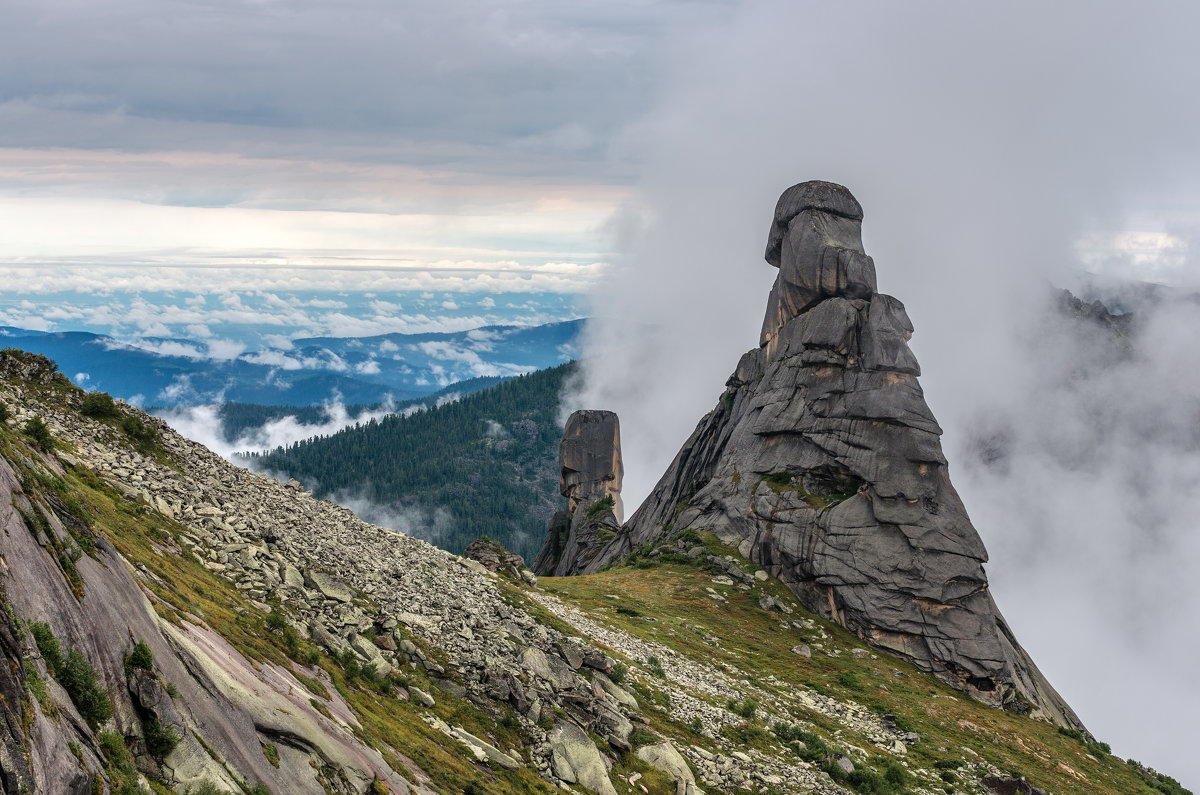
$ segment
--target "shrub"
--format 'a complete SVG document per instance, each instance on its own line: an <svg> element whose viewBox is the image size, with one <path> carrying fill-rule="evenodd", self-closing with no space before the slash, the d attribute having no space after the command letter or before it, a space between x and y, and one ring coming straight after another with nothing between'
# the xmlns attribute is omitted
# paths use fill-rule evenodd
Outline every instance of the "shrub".
<svg viewBox="0 0 1200 795"><path fill-rule="evenodd" d="M280 612L275 611L267 615L265 622L266 627L274 631L282 632L288 624Z"/></svg>
<svg viewBox="0 0 1200 795"><path fill-rule="evenodd" d="M903 766L893 761L887 761L884 772L884 778L887 783L897 787L905 785L909 779L909 773Z"/></svg>
<svg viewBox="0 0 1200 795"><path fill-rule="evenodd" d="M63 663L59 642L47 624L43 622L36 622L30 625L30 630L34 638L37 647L51 674L57 677L59 671L62 667Z"/></svg>
<svg viewBox="0 0 1200 795"><path fill-rule="evenodd" d="M791 484L792 480L792 475L786 471L778 471L770 474L766 479L769 484L777 488L785 488Z"/></svg>
<svg viewBox="0 0 1200 795"><path fill-rule="evenodd" d="M148 426L137 417L132 415L123 415L121 422L122 429L133 443L135 448L144 454L148 454L153 451L158 437L157 430L152 426Z"/></svg>
<svg viewBox="0 0 1200 795"><path fill-rule="evenodd" d="M757 709L757 703L751 699L747 699L741 704L731 699L727 704L727 709L731 712L738 715L747 720L753 719Z"/></svg>
<svg viewBox="0 0 1200 795"><path fill-rule="evenodd" d="M1058 733L1076 740L1082 742L1084 741L1084 737L1081 731L1077 729L1064 727L1058 727Z"/></svg>
<svg viewBox="0 0 1200 795"><path fill-rule="evenodd" d="M1097 741L1089 742L1086 745L1088 752L1094 756L1099 757L1105 756L1111 754L1111 747L1109 743Z"/></svg>
<svg viewBox="0 0 1200 795"><path fill-rule="evenodd" d="M615 505L615 500L612 494L606 494L605 496L588 507L586 511L586 518L593 519L602 512L612 510Z"/></svg>
<svg viewBox="0 0 1200 795"><path fill-rule="evenodd" d="M153 670L153 653L144 641L140 640L135 643L132 653L125 659L125 665L127 673L135 669L140 669L149 671Z"/></svg>
<svg viewBox="0 0 1200 795"><path fill-rule="evenodd" d="M0 422L6 421L9 417L9 411L7 405L0 403Z"/></svg>
<svg viewBox="0 0 1200 795"><path fill-rule="evenodd" d="M172 727L163 725L156 719L152 718L144 724L146 746L149 753L157 759L161 760L171 753L177 746L180 739Z"/></svg>
<svg viewBox="0 0 1200 795"><path fill-rule="evenodd" d="M113 704L107 691L99 684L96 671L82 654L76 649L72 649L63 663L60 671L56 678L70 697L80 714L94 730L110 718L113 712Z"/></svg>
<svg viewBox="0 0 1200 795"><path fill-rule="evenodd" d="M133 773L134 768L132 756L129 751L122 736L114 732L100 732L97 738L100 747L105 757L113 768L128 775Z"/></svg>
<svg viewBox="0 0 1200 795"><path fill-rule="evenodd" d="M614 663L613 669L609 674L610 680L619 684L623 682L627 674L627 666L623 663L618 661Z"/></svg>
<svg viewBox="0 0 1200 795"><path fill-rule="evenodd" d="M665 678L665 672L659 659L655 656L650 656L646 661L647 668L649 669L652 674L660 678Z"/></svg>
<svg viewBox="0 0 1200 795"><path fill-rule="evenodd" d="M102 392L90 392L84 396L79 412L85 416L99 419L119 416L120 412L109 394Z"/></svg>
<svg viewBox="0 0 1200 795"><path fill-rule="evenodd" d="M628 738L629 743L635 747L653 744L658 742L658 737L651 732L639 726L634 728Z"/></svg>
<svg viewBox="0 0 1200 795"><path fill-rule="evenodd" d="M26 421L22 428L22 432L33 440L37 447L44 452L50 452L54 446L54 441L49 429L41 418L35 416Z"/></svg>

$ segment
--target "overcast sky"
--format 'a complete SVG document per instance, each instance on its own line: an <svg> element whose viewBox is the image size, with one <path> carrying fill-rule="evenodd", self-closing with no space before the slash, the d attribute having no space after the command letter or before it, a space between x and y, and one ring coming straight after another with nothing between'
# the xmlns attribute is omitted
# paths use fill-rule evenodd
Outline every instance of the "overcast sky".
<svg viewBox="0 0 1200 795"><path fill-rule="evenodd" d="M1162 428L1194 426L1200 397L1196 340L1200 322L1184 305L1155 320L1143 341L1154 354L1111 377L1062 380L1078 352L1030 334L1048 282L1079 287L1087 270L1097 279L1149 279L1188 289L1198 284L1192 245L1200 215L1200 64L1193 41L1200 17L1189 3L731 2L232 2L10 0L0 5L0 283L34 297L69 290L250 291L393 290L455 292L589 293L594 367L576 400L622 414L629 506L645 494L757 334L773 271L761 258L774 200L789 184L818 177L849 185L866 209L864 236L883 290L906 302L928 401L944 427L951 472L987 545L997 601L1040 665L1102 740L1195 786L1200 772L1187 729L1200 695L1191 667L1198 655L1195 518L1200 506L1196 453L1171 432L1093 433L1096 406L1125 406L1104 416L1110 425L1163 417ZM1006 473L973 470L962 462L984 406L1026 428ZM1064 444L1106 464L1082 470L1057 455ZM1143 483L1150 465L1167 475Z"/></svg>

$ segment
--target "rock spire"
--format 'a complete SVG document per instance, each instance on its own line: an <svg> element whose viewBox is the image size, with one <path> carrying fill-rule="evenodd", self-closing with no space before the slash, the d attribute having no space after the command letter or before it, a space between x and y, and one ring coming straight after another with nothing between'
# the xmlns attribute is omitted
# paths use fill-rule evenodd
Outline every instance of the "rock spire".
<svg viewBox="0 0 1200 795"><path fill-rule="evenodd" d="M907 657L920 667L987 702L1034 713L1063 725L1082 728L1078 718L1048 683L1019 644L992 599L983 565L988 554L949 478L939 439L941 430L925 402L918 380L919 366L906 342L914 329L900 300L877 292L874 261L864 253L861 238L862 208L846 188L827 182L806 182L787 189L779 199L769 232L765 259L780 270L769 298L759 346L742 357L715 409L702 419L650 496L609 544L581 565L581 558L559 572L591 572L637 548L687 529L711 531L785 583L810 610L835 620L869 642Z"/></svg>
<svg viewBox="0 0 1200 795"><path fill-rule="evenodd" d="M620 496L623 474L618 416L613 412L598 410L579 410L568 419L559 449L560 465L560 493L568 499L568 510L557 512L552 520L547 540L534 565L535 573L547 575L562 575L585 568L596 554L616 535L623 517L623 507Z"/></svg>

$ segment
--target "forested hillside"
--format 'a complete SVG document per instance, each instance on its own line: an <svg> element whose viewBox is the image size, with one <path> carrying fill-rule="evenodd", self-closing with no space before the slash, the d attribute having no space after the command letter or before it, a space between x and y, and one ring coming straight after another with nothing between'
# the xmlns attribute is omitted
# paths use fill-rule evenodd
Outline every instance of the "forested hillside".
<svg viewBox="0 0 1200 795"><path fill-rule="evenodd" d="M413 533L424 534L440 546L458 554L475 538L487 535L530 560L541 547L549 519L562 501L558 493L557 448L561 433L556 416L559 391L575 365L570 363L508 380L491 388L407 417L392 416L266 453L247 456L258 467L299 479L320 496L365 499L410 518Z"/></svg>

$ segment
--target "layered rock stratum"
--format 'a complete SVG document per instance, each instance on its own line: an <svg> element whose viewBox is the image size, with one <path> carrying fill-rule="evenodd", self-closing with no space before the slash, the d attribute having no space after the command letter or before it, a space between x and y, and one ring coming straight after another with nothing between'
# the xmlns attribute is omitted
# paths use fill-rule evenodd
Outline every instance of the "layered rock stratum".
<svg viewBox="0 0 1200 795"><path fill-rule="evenodd" d="M841 624L875 646L901 654L925 670L991 704L1027 710L1067 727L1082 728L1082 723L1024 652L993 600L984 569L987 553L950 479L939 439L942 431L926 403L918 379L921 370L907 343L914 329L901 301L877 291L874 260L864 252L861 236L862 207L845 187L820 181L796 184L780 196L769 230L765 260L780 270L768 300L759 346L743 355L715 409L702 419L655 488L613 541L577 572L593 572L681 528L713 532L788 586L806 607Z"/></svg>

